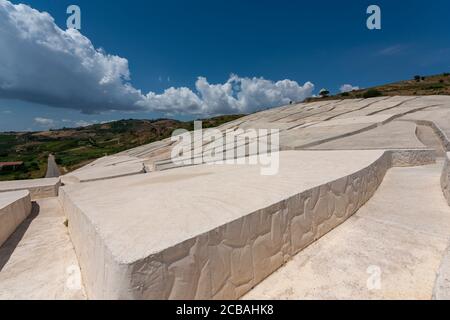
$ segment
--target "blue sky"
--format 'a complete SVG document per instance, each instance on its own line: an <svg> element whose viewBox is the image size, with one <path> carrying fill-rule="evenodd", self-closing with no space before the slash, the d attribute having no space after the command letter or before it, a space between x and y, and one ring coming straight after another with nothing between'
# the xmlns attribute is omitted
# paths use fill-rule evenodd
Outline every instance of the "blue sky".
<svg viewBox="0 0 450 320"><path fill-rule="evenodd" d="M314 84L314 94L324 87L336 93L342 84L364 87L410 78L416 74L432 74L450 71L450 1L357 1L353 0L337 1L241 1L230 0L224 1L203 0L181 1L120 1L93 0L87 1L39 0L34 1L11 1L15 4L24 3L35 9L48 12L61 29L66 29L66 8L71 4L77 4L81 9L81 33L91 41L95 48L101 48L107 53L127 59L130 73L130 84L144 93L151 92L160 94L170 87L186 87L195 92L197 77L206 77L209 84L224 84L232 74L250 78L261 77L274 81L290 79L302 86L308 81ZM35 103L15 97L13 99L0 99L0 131L14 130L43 129L48 123L38 122L36 118L53 120L56 127L81 121L89 122L128 118L152 118L170 115L179 119L192 119L200 115L180 112L167 112L157 109L109 111L93 114L82 113L76 108L62 108ZM382 12L382 30L371 31L366 28L366 8L371 4L380 5ZM216 110L226 110L219 106Z"/></svg>

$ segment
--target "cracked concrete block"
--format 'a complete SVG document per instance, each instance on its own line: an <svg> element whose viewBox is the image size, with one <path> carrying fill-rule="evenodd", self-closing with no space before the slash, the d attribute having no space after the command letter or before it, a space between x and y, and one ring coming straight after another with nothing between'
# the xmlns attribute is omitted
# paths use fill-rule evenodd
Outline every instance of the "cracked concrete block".
<svg viewBox="0 0 450 320"><path fill-rule="evenodd" d="M67 186L63 188L60 197L69 221L69 228L82 270L87 293L91 299L237 299L284 264L296 253L344 221L358 209L373 193L389 165L390 153L382 151L351 152L351 165L347 160L350 153L345 151L322 151L320 164L316 152L287 151L281 153L282 165L278 174L272 177L261 176L258 169L246 166L199 166L121 178L120 188L115 191L115 185L108 184L108 194L98 193L106 187L107 182L96 182L82 185L84 187ZM113 200L117 207L104 207L110 198L120 194L120 201ZM164 201L164 196L177 198L183 206L175 208L172 201ZM193 201L191 195L201 191L203 197ZM248 192L256 188L258 196L249 197ZM155 198L165 206L152 207ZM321 169L323 177L316 176L314 167ZM127 202L124 190L128 190L131 202ZM179 181L170 176L188 177ZM210 181L221 181L217 185Z"/></svg>

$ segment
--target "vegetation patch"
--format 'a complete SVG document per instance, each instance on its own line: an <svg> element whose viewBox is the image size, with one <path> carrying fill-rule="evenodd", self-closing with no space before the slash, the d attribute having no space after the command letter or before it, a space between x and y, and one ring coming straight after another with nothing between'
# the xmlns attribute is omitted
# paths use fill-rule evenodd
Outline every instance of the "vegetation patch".
<svg viewBox="0 0 450 320"><path fill-rule="evenodd" d="M170 137L173 131L177 129L194 130L194 121L180 121L168 119L146 120L137 120L129 119L71 129L67 128L41 132L20 132L0 133L0 162L23 161L23 166L14 170L0 170L0 180L14 180L38 178L44 177L46 172L48 155L52 153L63 174L72 171L98 158L116 153L142 145L161 140ZM206 119L202 119L204 128L211 128L239 118L244 115L227 115Z"/></svg>

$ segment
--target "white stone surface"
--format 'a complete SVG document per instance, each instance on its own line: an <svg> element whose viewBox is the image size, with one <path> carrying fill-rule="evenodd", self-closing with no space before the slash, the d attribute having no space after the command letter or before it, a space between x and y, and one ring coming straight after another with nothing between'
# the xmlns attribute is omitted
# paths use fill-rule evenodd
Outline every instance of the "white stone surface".
<svg viewBox="0 0 450 320"><path fill-rule="evenodd" d="M288 150L297 149L301 150L315 148L323 150L332 149L387 149L424 148L412 131L404 124L393 120L398 119L420 121L433 119L432 123L440 128L435 130L445 143L446 148L450 151L450 142L447 138L447 131L450 135L450 127L448 119L450 112L450 96L416 96L396 97L381 97L364 99L320 101L309 103L302 103L261 111L222 125L218 129L224 132L228 129L265 129L274 128L280 130L280 150ZM178 166L170 164L171 150L175 144L168 139L163 140L122 152L118 156L136 157L142 158L148 170L164 170L173 168Z"/></svg>
<svg viewBox="0 0 450 320"><path fill-rule="evenodd" d="M237 298L282 265L291 256L353 214L375 191L389 165L390 156L382 151L349 151L299 152L291 151L281 153L280 173L275 176L261 176L258 167L240 166L199 166L116 179L114 185L107 181L62 188L61 197L69 222L70 231L83 272L86 289L90 298L125 299L186 299L190 298L227 299Z"/></svg>
<svg viewBox="0 0 450 320"><path fill-rule="evenodd" d="M323 121L319 123L311 125L311 128L327 127L332 126L347 126L357 124L371 124L375 123L377 124L381 124L389 120L394 115L388 114L377 114L379 115L363 116L359 116L336 119L327 121Z"/></svg>
<svg viewBox="0 0 450 320"><path fill-rule="evenodd" d="M16 191L12 192L8 192L0 193L0 248L3 244L30 213L31 211L31 202L30 193L27 191Z"/></svg>
<svg viewBox="0 0 450 320"><path fill-rule="evenodd" d="M426 146L420 142L416 135L416 124L412 122L400 121L395 121L358 134L335 140L312 147L310 149L321 150L347 150L370 149L387 149L406 148L410 149L425 148Z"/></svg>
<svg viewBox="0 0 450 320"><path fill-rule="evenodd" d="M373 195L388 168L392 166L421 166L435 161L437 141L443 143L439 155L450 149L448 117L450 113L450 97L433 97L382 97L367 99L324 101L295 104L252 114L219 127L223 133L228 129L280 129L280 146L282 150L299 149L281 153L280 172L274 176L261 176L259 166L205 165L179 168L170 161L171 148L176 144L167 139L99 159L61 178L65 185L60 195L69 223L70 232L81 266L89 298L126 299L234 299L240 297L303 249L346 220ZM43 297L83 298L84 294L64 291L62 267L66 260L53 254L69 254L69 261L74 261L66 239L56 222L62 219L59 208L42 201L44 218L46 213L59 212L59 217L46 225L46 219L29 221L33 231L12 253L7 265L0 273L0 298ZM58 195L59 181L34 180L13 182L0 182L0 191L29 189L33 199ZM396 234L383 233L377 223L358 225L357 236L380 230L381 245L385 251L390 242L404 240L409 233L393 229ZM430 252L429 271L422 279L413 279L411 283L420 283L418 296L429 292L429 279L435 275L436 251L442 252L441 243L425 237L421 241L428 241L439 250ZM413 228L435 232L435 221L410 212L403 212L401 204L397 208L400 218L413 216L413 220L397 221ZM333 244L327 244L326 259L333 260L345 251L334 251ZM449 198L448 175L444 170L442 188ZM47 270L39 255L55 262ZM414 244L420 254L427 245ZM31 272L40 272L42 277L31 278ZM386 258L394 264L398 262L393 255ZM353 291L356 296L365 297L360 291ZM427 171L426 181L435 174ZM340 238L352 243L356 238ZM60 252L50 241L61 246ZM390 221L398 218L382 216ZM402 280L408 278L403 274L398 274ZM212 146L205 143L206 152ZM398 287L410 290L409 285ZM226 150L235 147L226 144Z"/></svg>
<svg viewBox="0 0 450 320"><path fill-rule="evenodd" d="M111 166L88 168L78 172L68 174L60 178L64 184L68 184L90 182L100 180L110 179L144 173L144 165L142 161L139 162L128 164L129 163Z"/></svg>
<svg viewBox="0 0 450 320"><path fill-rule="evenodd" d="M442 163L432 165L410 168L394 168L389 170L374 196L353 216L347 221L301 252L285 265L262 282L246 295L244 299L431 299L435 286L435 279L450 237L450 211L440 191L439 180Z"/></svg>
<svg viewBox="0 0 450 320"><path fill-rule="evenodd" d="M4 192L24 190L29 190L32 200L43 198L52 197L58 196L58 192L60 184L60 178L46 178L42 179L23 180L7 181L0 181L0 193Z"/></svg>
<svg viewBox="0 0 450 320"><path fill-rule="evenodd" d="M81 281L81 276L77 260L68 232L67 228L64 224L65 218L57 198L39 199L33 206L33 211L22 223L0 249L0 300L29 299L43 299L47 300L64 299L86 299Z"/></svg>
<svg viewBox="0 0 450 320"><path fill-rule="evenodd" d="M441 177L441 186L444 196L446 199L450 207L450 153L446 153L446 154L443 171Z"/></svg>

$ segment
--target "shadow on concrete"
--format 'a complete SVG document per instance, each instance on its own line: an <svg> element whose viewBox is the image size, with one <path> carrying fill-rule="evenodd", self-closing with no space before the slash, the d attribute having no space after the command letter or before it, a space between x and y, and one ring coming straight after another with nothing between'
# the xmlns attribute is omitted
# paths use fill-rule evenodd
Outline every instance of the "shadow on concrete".
<svg viewBox="0 0 450 320"><path fill-rule="evenodd" d="M34 202L32 204L32 209L30 214L19 226L15 231L8 239L0 248L0 273L6 264L9 260L13 253L25 234L33 220L37 217L40 211L40 207L38 203Z"/></svg>

